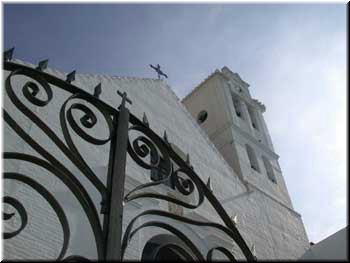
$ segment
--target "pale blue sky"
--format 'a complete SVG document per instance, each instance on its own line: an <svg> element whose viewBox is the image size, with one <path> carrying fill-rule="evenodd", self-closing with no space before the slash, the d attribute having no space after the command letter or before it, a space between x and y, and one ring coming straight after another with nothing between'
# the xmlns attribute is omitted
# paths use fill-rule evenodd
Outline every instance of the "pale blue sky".
<svg viewBox="0 0 350 263"><path fill-rule="evenodd" d="M67 72L76 69L80 73L91 73L124 76L155 77L154 72L148 67L149 63L159 63L169 76L168 82L178 96L182 98L213 71L226 65L249 83L251 94L267 106L265 117L277 152L280 156L280 163L295 208L302 216L310 241L317 242L347 225L346 198L346 4L225 4L221 5L165 4L62 5L24 4L3 4L4 26L3 49L16 46L15 57L34 63L46 58L50 58L50 66Z"/></svg>

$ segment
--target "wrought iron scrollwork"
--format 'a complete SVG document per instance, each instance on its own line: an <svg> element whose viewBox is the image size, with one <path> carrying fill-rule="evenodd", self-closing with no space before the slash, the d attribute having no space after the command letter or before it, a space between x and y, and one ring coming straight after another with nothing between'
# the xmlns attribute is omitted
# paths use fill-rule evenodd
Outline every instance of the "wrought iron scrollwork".
<svg viewBox="0 0 350 263"><path fill-rule="evenodd" d="M26 66L10 62L4 62L4 70L11 71L5 81L5 88L7 96L14 106L42 131L81 172L91 182L101 195L102 201L107 199L106 187L98 178L84 159L75 145L69 127L74 131L75 135L94 145L103 145L109 142L114 133L113 120L117 115L117 111L97 98L78 88L73 85L37 69L30 68ZM3 116L6 122L17 134L21 138L43 158L16 152L4 152L4 158L26 162L44 168L66 185L78 201L87 217L94 235L98 258L103 260L105 243L103 231L97 209L89 194L80 181L64 164L47 149L41 146L40 142L28 134L6 109L3 109ZM43 108L49 106L54 97L53 88L64 90L71 94L62 105L58 113L64 141L32 110L18 97L12 82L13 77L21 76L30 79L22 86L22 93L25 99L34 106ZM4 173L4 179L16 180L30 186L45 198L56 213L63 229L63 246L57 260L69 261L83 259L84 257L77 255L65 256L68 246L70 237L69 225L63 209L48 189L38 182L23 174L11 173ZM16 198L5 196L3 202L15 208L21 219L21 225L18 230L10 233L4 233L4 238L9 239L19 235L26 226L30 218L24 206ZM92 109L78 101L82 101L91 105L102 114L109 134L107 138L95 138L84 131L81 126L87 129L94 127L99 121ZM73 114L79 110L83 115L80 119L80 123L76 122ZM4 213L4 220L8 220L13 217L15 213L8 214Z"/></svg>
<svg viewBox="0 0 350 263"><path fill-rule="evenodd" d="M9 239L15 236L21 232L25 227L27 225L28 219L27 213L24 207L18 200L14 198L9 196L5 196L4 198L3 196L3 202L8 204L15 208L15 209L18 213L21 219L21 226L16 230L12 232L8 233L5 232L4 235L4 239ZM12 218L15 214L16 213L8 213L4 212L3 218L4 220L8 220Z"/></svg>
<svg viewBox="0 0 350 263"><path fill-rule="evenodd" d="M203 222L160 210L149 210L141 213L132 220L128 225L124 234L122 246L122 253L124 254L129 242L136 233L147 227L156 227L166 229L185 243L197 260L213 260L213 255L215 251L219 251L226 256L229 261L236 261L235 257L229 249L219 246L210 248L205 256L201 253L193 242L180 230L164 221L149 221L135 228L135 223L137 219L147 216L157 216L161 218L174 220L178 222L188 224L194 226L211 227L221 231L227 235L234 243L237 243L247 260L256 260L246 243L226 212L211 190L200 178L195 172L189 161L184 161L171 147L168 141L160 137L151 130L148 123L143 122L131 115L130 120L132 126L128 129L131 131L136 130L142 134L138 136L132 141L128 143L128 152L132 159L140 166L148 170L158 167L160 158L161 157L165 160L169 169L165 177L158 180L140 185L131 190L123 199L126 203L136 199L151 198L167 201L188 209L194 210L202 205L205 199L209 202L216 212L218 217L223 221L223 225L211 222ZM154 186L164 184L170 180L175 190L182 195L187 196L197 192L197 201L195 204L187 202L181 199L149 190ZM146 163L144 160L148 155L150 162ZM156 162L151 162L154 158ZM174 166L178 167L175 170Z"/></svg>
<svg viewBox="0 0 350 263"><path fill-rule="evenodd" d="M143 134L134 139L132 143L128 142L128 153L137 164L145 169L149 170L153 168L159 169L158 167L161 156L166 164L165 164L167 172L164 177L159 180L141 185L130 191L124 198L125 202L142 198L156 198L171 202L185 207L194 209L200 206L204 199L203 189L199 185L200 180L198 176L194 176L192 169L187 166L183 166L175 170L174 169L170 157L168 147L162 139L149 129L146 125L139 123L138 125L134 125L129 128L130 131L137 130ZM184 195L191 195L196 189L198 194L198 202L195 204L188 203L170 196L151 192L139 192L142 190L158 185L163 184L170 181L173 183L175 189ZM141 158L146 158L148 156L151 162L147 163ZM185 179L178 174L189 177Z"/></svg>
<svg viewBox="0 0 350 263"><path fill-rule="evenodd" d="M57 259L58 260L62 259L66 252L69 243L70 231L67 218L61 206L50 192L44 187L36 181L22 174L16 173L4 173L4 179L8 179L17 180L29 186L42 196L48 202L55 212L61 224L63 231L63 243L62 248ZM5 233L4 239L6 239L14 237L20 233L25 227L27 223L27 214L23 206L17 199L7 196L4 197L4 202L13 205L19 213L22 221L21 227L17 230L11 233Z"/></svg>
<svg viewBox="0 0 350 263"><path fill-rule="evenodd" d="M108 144L112 154L116 148L117 127L123 127L117 122L123 110L113 108L98 98L101 93L101 85L96 86L94 94L90 94L72 84L75 77L71 75L65 81L44 72L47 63L35 69L5 60L3 69L10 72L5 81L5 90L10 102L25 116L43 132L46 136L60 151L86 178L100 194L102 205L108 207L100 207L104 222L100 222L98 207L94 203L90 194L85 188L79 178L57 157L44 147L34 138L11 116L11 112L3 108L3 116L8 126L36 152L38 156L25 153L13 152L5 152L3 156L5 160L15 160L39 167L64 184L74 196L84 211L94 236L98 260L106 259L108 247L108 227L112 224L122 224L122 222L110 222L106 219L111 212L111 200L110 177L107 178L107 186L100 180L84 158L75 142L76 136L95 147ZM181 239L197 260L212 260L215 251L219 251L232 261L236 260L234 256L227 248L216 246L203 253L189 237L174 225L170 224L167 219L192 226L212 228L220 231L237 244L247 260L255 260L248 246L224 209L213 193L197 174L189 162L182 159L172 148L165 132L164 139L157 135L151 128L145 116L143 122L131 114L127 116L128 125L125 126L128 131L127 152L133 161L140 167L146 170L159 170L162 165L162 176L136 187L126 194L121 202L127 204L131 201L148 198L159 199L193 211L198 208L207 200L223 223L203 222L169 212L155 209L147 210L134 217L128 224L123 235L119 237L121 242L120 256L122 260L130 240L139 232L146 228L153 227L166 230ZM55 212L63 230L63 243L57 259L64 261L83 261L90 260L81 255L66 255L70 241L70 227L64 209L49 190L39 182L22 173L8 172L4 173L4 180L14 180L29 186L43 197ZM27 106L28 102L34 106L42 108L49 107L55 97L55 89L60 89L68 93L68 97L59 108L58 117L62 134L60 136L32 110ZM20 234L28 225L30 217L26 208L18 199L6 195L2 201L16 211L9 213L3 213L3 220L9 220L14 217L19 216L21 223L17 229L3 234L5 240L13 238ZM153 191L152 186L169 185L180 195L185 197L196 196L191 199L181 198ZM23 102L16 93L12 80L15 76L23 76L29 79L21 88L23 96L27 101ZM107 136L103 138L97 138L86 131L102 124L107 130ZM157 217L136 227L136 220L151 216ZM111 159L108 168L115 167L114 163L120 161ZM111 168L108 176L119 176L115 174ZM138 133L137 137L132 139L131 133ZM122 102L128 101L124 92ZM80 119L75 118L80 113Z"/></svg>

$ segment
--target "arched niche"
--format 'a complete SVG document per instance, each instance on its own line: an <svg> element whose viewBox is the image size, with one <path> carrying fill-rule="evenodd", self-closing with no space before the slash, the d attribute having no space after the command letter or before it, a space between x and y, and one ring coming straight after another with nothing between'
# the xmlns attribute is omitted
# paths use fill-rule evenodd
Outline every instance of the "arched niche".
<svg viewBox="0 0 350 263"><path fill-rule="evenodd" d="M142 257L141 261L184 261L192 261L197 259L191 252L184 242L177 237L173 235L165 234L161 234L151 238L145 245L142 253Z"/></svg>

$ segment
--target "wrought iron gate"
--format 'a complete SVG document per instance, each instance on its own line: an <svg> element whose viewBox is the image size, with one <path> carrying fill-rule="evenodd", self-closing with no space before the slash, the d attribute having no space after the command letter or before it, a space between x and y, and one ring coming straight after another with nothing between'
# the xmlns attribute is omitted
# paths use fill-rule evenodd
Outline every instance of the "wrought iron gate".
<svg viewBox="0 0 350 263"><path fill-rule="evenodd" d="M229 216L210 189L210 182L204 183L196 173L190 163L189 157L184 161L172 148L165 133L163 137L158 136L149 126L147 119L140 120L130 113L127 107L131 102L126 93L117 92L123 99L117 110L99 99L101 85L96 86L94 94L90 94L72 84L75 72L68 74L66 81L44 72L48 61L41 61L36 69L20 64L11 62L13 49L4 54L4 70L11 72L5 79L5 95L14 106L45 134L64 156L70 160L100 194L101 202L100 208L94 203L88 191L73 172L56 156L42 146L14 119L9 110L3 108L3 117L10 128L36 152L39 156L18 152L5 152L3 156L4 160L18 160L46 170L62 182L77 199L88 220L94 236L98 260L122 260L129 243L137 232L147 227L154 227L166 230L184 242L195 260L211 260L215 251L221 251L229 260L236 261L229 248L218 246L211 247L204 256L187 235L163 219L171 219L181 223L201 227L209 227L223 232L240 248L247 260L256 260L254 256ZM222 221L222 224L198 221L170 212L157 209L145 210L129 221L123 234L122 228L123 208L129 202L148 198L162 200L181 207L194 210L200 207L206 199ZM57 260L71 261L88 260L82 255L67 255L70 239L70 229L65 210L52 193L36 180L22 173L5 171L3 180L15 180L32 188L45 199L54 210L63 229L63 244ZM105 145L109 147L109 156L107 182L103 183L89 165L76 145L74 135L94 146ZM48 108L54 96L54 90L61 90L71 94L62 104L58 113L62 134L58 134L37 115L27 104L40 108ZM124 196L124 185L127 155L143 169L158 172L149 182L138 186ZM3 220L9 220L18 215L21 222L17 230L3 233L4 241L16 238L26 227L30 218L24 205L17 199L8 195L3 198L4 203L13 208L16 212L3 214ZM191 203L175 197L147 190L151 187L159 184L165 184L185 196L197 192L197 203ZM109 134L105 139L97 138L87 133L85 129L90 129L98 124L96 109L103 118ZM22 87L15 87L11 80L16 76L22 76L29 78ZM136 220L146 216L156 216L158 220L153 220L136 227ZM140 135L133 139L128 135L132 131L137 131ZM74 116L73 112L80 112L81 116L79 124ZM14 88L21 88L21 99L18 92ZM103 215L101 221L99 213ZM47 98L42 99L40 94ZM27 100L24 104L23 98Z"/></svg>

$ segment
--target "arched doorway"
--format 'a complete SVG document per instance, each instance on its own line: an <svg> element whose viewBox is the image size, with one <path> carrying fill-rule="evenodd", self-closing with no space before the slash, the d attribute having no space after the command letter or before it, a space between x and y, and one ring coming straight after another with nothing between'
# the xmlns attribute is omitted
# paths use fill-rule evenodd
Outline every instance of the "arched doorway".
<svg viewBox="0 0 350 263"><path fill-rule="evenodd" d="M196 259L192 254L186 247L186 246L180 239L175 236L163 234L162 235L158 235L150 239L146 244L143 250L142 257L141 261L166 261L170 260L179 261L192 261Z"/></svg>

